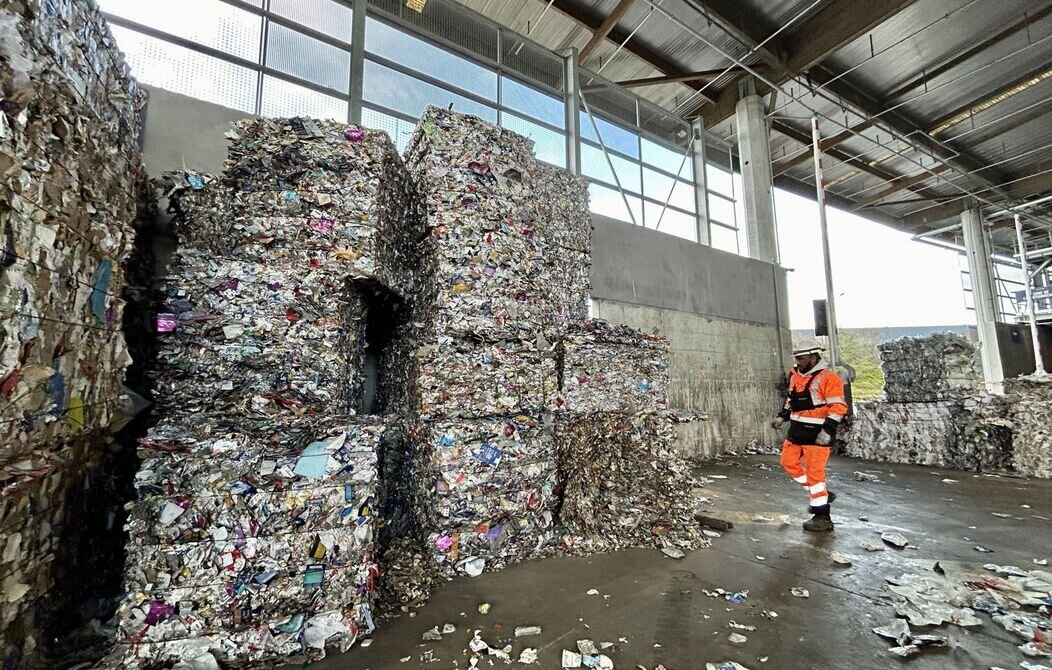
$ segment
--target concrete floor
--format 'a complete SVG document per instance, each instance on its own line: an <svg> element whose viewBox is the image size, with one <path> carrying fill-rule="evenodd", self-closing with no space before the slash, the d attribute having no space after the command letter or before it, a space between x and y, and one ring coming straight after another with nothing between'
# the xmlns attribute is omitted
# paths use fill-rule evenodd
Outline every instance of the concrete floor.
<svg viewBox="0 0 1052 670"><path fill-rule="evenodd" d="M1019 667L1018 641L984 616L980 628L942 627L937 631L951 639L951 650L932 651L905 661L885 653L889 645L870 631L895 616L882 585L884 578L929 567L936 561L1012 564L1031 569L1033 558L1052 558L1052 483L835 458L830 461L830 488L841 495L834 510L835 534L815 536L799 529L806 506L806 495L783 475L774 456L752 456L715 462L701 469L701 475L726 475L705 488L713 515L734 520L736 527L679 562L650 550L529 562L474 579L464 578L445 584L413 618L404 616L379 628L371 646L328 658L312 667L371 670L468 668L467 644L475 628L492 644L511 636L515 626L541 625L542 636L519 639L514 645L513 658L526 646L540 648L540 669L559 669L561 650L584 638L616 643L608 653L618 669L663 665L669 670L696 670L706 663L732 659L751 669L885 669L908 663L911 669ZM858 544L892 528L904 534L917 549L865 552ZM441 642L420 642L422 632L448 622L458 629ZM712 598L702 591L719 589L750 592L742 605ZM880 475L882 483L859 483L851 476L856 469ZM833 549L851 556L852 567L835 567L829 559ZM725 640L731 631L747 635L748 642L737 648ZM798 585L810 590L810 599L794 598L789 590ZM730 620L757 627L755 632L730 630ZM476 610L483 601L493 605L486 617ZM996 551L991 555L973 550L977 543ZM426 651L433 651L434 663L420 661ZM774 620L761 615L764 609L778 612ZM790 527L780 520L787 513L794 515ZM599 596L585 595L592 587L601 591ZM995 517L992 512L1014 515L1007 519Z"/></svg>

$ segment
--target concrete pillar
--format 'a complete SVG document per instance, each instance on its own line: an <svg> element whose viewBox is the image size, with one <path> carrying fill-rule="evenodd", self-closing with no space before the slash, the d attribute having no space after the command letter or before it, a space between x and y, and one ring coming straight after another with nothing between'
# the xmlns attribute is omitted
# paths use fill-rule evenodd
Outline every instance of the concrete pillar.
<svg viewBox="0 0 1052 670"><path fill-rule="evenodd" d="M769 132L763 101L751 88L746 88L736 107L736 116L739 154L741 165L749 257L773 263L778 262L778 255L773 193L773 173L770 159Z"/></svg>
<svg viewBox="0 0 1052 670"><path fill-rule="evenodd" d="M989 389L994 392L1000 392L1004 376L996 329L1000 314L994 271L989 242L983 226L981 215L978 209L970 209L962 212L961 218L976 315L984 378Z"/></svg>
<svg viewBox="0 0 1052 670"><path fill-rule="evenodd" d="M693 150L692 154L697 218L697 230L698 244L711 245L708 208L708 198L706 164L705 137L704 119L699 115L692 121Z"/></svg>

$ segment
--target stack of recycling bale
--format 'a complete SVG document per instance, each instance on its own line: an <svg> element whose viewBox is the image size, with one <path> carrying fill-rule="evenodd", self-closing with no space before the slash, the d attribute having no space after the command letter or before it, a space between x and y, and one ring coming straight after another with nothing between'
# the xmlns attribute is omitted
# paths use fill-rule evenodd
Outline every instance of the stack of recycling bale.
<svg viewBox="0 0 1052 670"><path fill-rule="evenodd" d="M93 518L73 503L84 490L111 481L112 434L122 419L124 373L131 360L121 328L124 313L125 265L133 245L133 226L146 184L139 147L142 134L141 109L146 100L114 45L109 30L94 3L67 0L0 2L0 308L0 544L5 603L0 609L0 642L7 665L20 665L20 655L46 651L43 616L69 625L71 606L57 607L63 587L86 584L94 566L91 556L74 565L65 557L77 554Z"/></svg>
<svg viewBox="0 0 1052 670"><path fill-rule="evenodd" d="M902 338L879 345L881 368L885 376L884 401L857 402L851 427L845 438L847 455L879 461L905 463L981 471L1006 470L1012 467L1012 437L1010 425L1006 420L1007 404L1004 399L989 394L983 389L976 348L961 335L950 333L938 333L924 338Z"/></svg>
<svg viewBox="0 0 1052 670"><path fill-rule="evenodd" d="M386 430L383 420L355 414L362 408L367 309L373 293L386 291L400 300L412 292L411 246L423 231L421 219L414 218L412 185L389 139L382 133L304 119L245 120L236 126L224 175L220 180L193 174L175 175L170 195L183 242L170 267L167 302L156 320L162 340L157 386L162 419L141 442L136 502L131 507L124 599L118 611L119 645L112 659L124 666L153 665L189 656L210 656L231 664L318 657L334 645L344 650L372 628L381 460Z"/></svg>
<svg viewBox="0 0 1052 670"><path fill-rule="evenodd" d="M1044 376L1028 376L1005 380L1005 390L1011 400L1011 407L1009 417L1013 426L1014 466L1021 474L1047 479L1052 478L1052 377Z"/></svg>
<svg viewBox="0 0 1052 670"><path fill-rule="evenodd" d="M619 325L594 320L572 327L564 338L562 352L562 398L565 410L557 416L557 438L563 493L561 520L570 532L564 540L567 550L586 553L619 549L630 545L694 549L704 542L693 521L692 480L686 463L673 450L677 417L668 411L669 340Z"/></svg>
<svg viewBox="0 0 1052 670"><path fill-rule="evenodd" d="M885 401L897 403L931 403L954 399L982 387L981 369L976 348L962 335L948 332L935 334L925 337L905 337L879 344L878 348L884 380Z"/></svg>
<svg viewBox="0 0 1052 670"><path fill-rule="evenodd" d="M413 454L419 472L417 510L435 562L444 570L474 573L542 553L558 544L553 519L558 505L556 453L550 415L558 390L557 351L561 330L587 313L590 234L585 182L536 161L530 140L476 118L430 107L424 114L406 151L407 165L417 177L427 205L427 223L435 243L435 262L424 279L433 298L417 356L420 424Z"/></svg>

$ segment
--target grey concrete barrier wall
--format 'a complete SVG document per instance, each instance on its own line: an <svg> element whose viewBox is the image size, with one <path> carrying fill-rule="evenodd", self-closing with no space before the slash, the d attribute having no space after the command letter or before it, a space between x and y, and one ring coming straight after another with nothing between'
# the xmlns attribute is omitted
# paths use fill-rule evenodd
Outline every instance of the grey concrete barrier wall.
<svg viewBox="0 0 1052 670"><path fill-rule="evenodd" d="M743 447L755 439L772 444L780 439L766 425L780 404L783 373L791 362L785 271L779 267L595 215L592 280L597 317L666 335L672 340L672 405L709 414L711 420L682 428L680 446L687 455L701 457ZM177 168L213 173L221 172L226 153L224 134L232 123L247 114L150 86L144 149L147 167L153 175Z"/></svg>

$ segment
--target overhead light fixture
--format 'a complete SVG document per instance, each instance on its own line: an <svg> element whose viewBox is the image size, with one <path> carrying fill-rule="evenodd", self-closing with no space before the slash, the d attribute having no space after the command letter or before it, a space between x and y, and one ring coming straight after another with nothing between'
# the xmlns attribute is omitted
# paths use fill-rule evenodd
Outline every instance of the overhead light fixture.
<svg viewBox="0 0 1052 670"><path fill-rule="evenodd" d="M422 13L427 3L427 0L407 0L406 5L409 9L413 10L419 13Z"/></svg>

